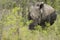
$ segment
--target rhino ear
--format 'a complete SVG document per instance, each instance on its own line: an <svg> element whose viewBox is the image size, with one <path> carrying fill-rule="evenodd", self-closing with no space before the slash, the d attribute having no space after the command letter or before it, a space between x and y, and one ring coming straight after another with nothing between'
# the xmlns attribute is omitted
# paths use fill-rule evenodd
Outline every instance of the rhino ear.
<svg viewBox="0 0 60 40"><path fill-rule="evenodd" d="M40 9L43 8L44 4L44 2L41 2L40 7Z"/></svg>

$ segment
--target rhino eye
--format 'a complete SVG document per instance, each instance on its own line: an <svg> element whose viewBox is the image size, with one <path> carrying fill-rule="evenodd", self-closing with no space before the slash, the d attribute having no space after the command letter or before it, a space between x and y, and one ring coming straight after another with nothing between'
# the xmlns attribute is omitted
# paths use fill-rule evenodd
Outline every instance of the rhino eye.
<svg viewBox="0 0 60 40"><path fill-rule="evenodd" d="M36 5L39 6L39 4Z"/></svg>

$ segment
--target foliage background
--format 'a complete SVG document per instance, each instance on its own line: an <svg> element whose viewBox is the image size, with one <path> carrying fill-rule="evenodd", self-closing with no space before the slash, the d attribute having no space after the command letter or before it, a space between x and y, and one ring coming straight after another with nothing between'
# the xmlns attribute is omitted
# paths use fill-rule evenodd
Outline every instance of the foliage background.
<svg viewBox="0 0 60 40"><path fill-rule="evenodd" d="M60 0L0 0L0 40L60 40ZM30 6L30 4L34 4L36 2L40 2L38 1L42 2L41 1L45 2L45 3L50 5L56 9L57 13L57 18L54 24L53 24L51 27L48 23L46 29L42 30L41 26L39 26L39 25L34 28L37 30L30 30L29 31L28 26L32 21L33 20L29 21L27 18L28 12L28 10Z"/></svg>

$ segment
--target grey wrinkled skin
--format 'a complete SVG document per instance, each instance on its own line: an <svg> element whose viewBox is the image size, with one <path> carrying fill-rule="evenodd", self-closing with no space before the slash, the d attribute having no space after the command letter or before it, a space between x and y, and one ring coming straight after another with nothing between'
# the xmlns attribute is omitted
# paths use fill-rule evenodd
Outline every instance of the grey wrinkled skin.
<svg viewBox="0 0 60 40"><path fill-rule="evenodd" d="M56 19L57 15L55 10L53 10L55 9L50 6L42 2L38 2L36 3L34 4L36 5L32 5L29 10L28 17L29 20L33 20L33 22L29 25L29 29L33 30L36 25L39 25L43 27L41 28L45 28L46 24L45 26L45 22L49 22L51 26L53 24Z"/></svg>

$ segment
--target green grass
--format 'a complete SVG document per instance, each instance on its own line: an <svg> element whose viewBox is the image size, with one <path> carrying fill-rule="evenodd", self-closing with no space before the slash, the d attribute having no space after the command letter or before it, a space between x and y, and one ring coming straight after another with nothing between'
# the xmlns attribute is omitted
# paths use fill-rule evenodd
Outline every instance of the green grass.
<svg viewBox="0 0 60 40"><path fill-rule="evenodd" d="M59 17L60 14L57 14L57 18L54 24L51 26L48 24L46 25L50 27L46 27L46 29L42 30L41 26L39 26L39 25L34 28L37 30L30 30L29 31L28 26L32 21L27 21L24 25L24 22L23 22L25 19L17 14L17 11L20 10L19 7L15 7L17 8L13 8L12 10L13 11L9 13L11 14L5 15L2 16L2 20L0 22L1 25L0 28L1 37L3 37L0 39L5 40L60 40L60 15ZM2 29L1 30L1 28L2 28Z"/></svg>

